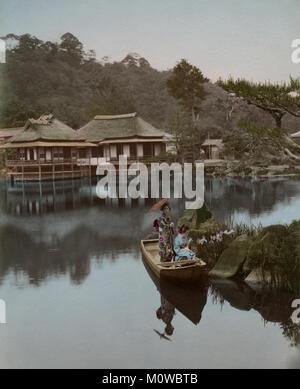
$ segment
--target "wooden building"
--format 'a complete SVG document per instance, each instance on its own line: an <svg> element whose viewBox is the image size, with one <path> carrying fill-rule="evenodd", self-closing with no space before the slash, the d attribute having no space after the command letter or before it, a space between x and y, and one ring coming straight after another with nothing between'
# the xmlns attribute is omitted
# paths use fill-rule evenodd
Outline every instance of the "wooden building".
<svg viewBox="0 0 300 389"><path fill-rule="evenodd" d="M91 150L96 147L94 144L86 142L85 138L68 126L57 119L52 115L43 115L37 120L33 119L29 119L22 130L15 135L6 143L0 146L1 148L6 150L6 165L7 175L11 178L17 180L31 180L58 179L78 177L91 174L90 166L82 165L78 163L80 158L89 158L92 154Z"/></svg>
<svg viewBox="0 0 300 389"><path fill-rule="evenodd" d="M224 144L222 139L207 139L201 146L205 153L205 159L210 160L220 160L221 158L221 153L224 148Z"/></svg>
<svg viewBox="0 0 300 389"><path fill-rule="evenodd" d="M134 162L144 162L152 158L172 149L172 137L163 131L155 128L137 115L137 113L130 113L132 114L108 116L103 115L97 116L90 122L83 127L78 131L79 135L87 141L96 145L97 147L92 149L92 157L91 162L93 166L98 165L99 161L108 162L118 166L119 155L127 155L129 165Z"/></svg>

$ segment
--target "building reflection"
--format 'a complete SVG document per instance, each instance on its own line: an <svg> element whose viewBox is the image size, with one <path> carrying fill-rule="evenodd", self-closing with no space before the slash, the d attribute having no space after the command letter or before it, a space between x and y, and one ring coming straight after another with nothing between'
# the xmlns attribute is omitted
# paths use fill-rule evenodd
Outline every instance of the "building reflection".
<svg viewBox="0 0 300 389"><path fill-rule="evenodd" d="M104 258L114 262L121 252L130 252L135 260L140 260L139 240L151 231L154 216L148 212L156 200L148 199L108 199L102 200L98 198L96 191L96 182L91 182L87 179L64 181L20 184L16 182L14 186L1 186L0 194L0 283L10 271L17 276L21 274L26 276L31 284L39 285L50 277L58 277L62 274L68 274L73 283L82 283L90 273L91 261L101 262ZM184 205L182 201L173 200L173 214L175 219L182 215Z"/></svg>
<svg viewBox="0 0 300 389"><path fill-rule="evenodd" d="M151 184L148 189L148 198L143 199L115 198L100 199L97 194L97 178L91 179L86 177L81 179L49 182L38 182L27 183L17 182L12 186L9 182L0 188L0 205L2 212L12 215L20 215L27 216L36 215L97 206L102 207L128 208L151 207L157 199L151 199ZM217 219L229 225L237 212L244 212L250 216L256 217L266 212L270 212L277 206L290 203L293 198L300 197L300 187L299 182L285 179L259 180L252 179L244 180L236 178L215 178L207 177L205 181L205 203ZM183 210L184 201L176 200L176 204ZM173 190L171 187L171 199Z"/></svg>
<svg viewBox="0 0 300 389"><path fill-rule="evenodd" d="M20 216L30 216L70 210L98 206L116 208L127 208L150 207L154 204L156 200L151 198L151 193L149 188L148 198L133 199L129 198L112 198L102 199L98 197L97 190L97 180L92 181L88 177L76 180L71 180L47 182L38 182L27 183L17 182L12 185L8 183L3 187L1 195L2 199L1 205L2 211L11 215Z"/></svg>

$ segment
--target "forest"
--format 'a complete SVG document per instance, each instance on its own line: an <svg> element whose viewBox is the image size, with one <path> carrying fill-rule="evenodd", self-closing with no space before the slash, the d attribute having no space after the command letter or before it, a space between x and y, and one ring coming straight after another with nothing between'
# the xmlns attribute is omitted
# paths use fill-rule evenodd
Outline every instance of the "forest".
<svg viewBox="0 0 300 389"><path fill-rule="evenodd" d="M143 118L159 128L168 127L170 120L177 113L178 105L174 98L169 94L166 83L170 75L169 71L158 71L152 68L146 59L140 58L138 63L129 56L124 61L111 63L97 60L94 50L85 51L82 43L72 33L66 33L61 37L60 42L46 42L28 34L17 36L12 33L3 38L7 43L6 64L0 64L0 96L1 100L0 111L0 128L22 126L29 117L38 117L42 114L51 112L72 127L77 129L90 120L97 114L119 114L137 111Z"/></svg>
<svg viewBox="0 0 300 389"><path fill-rule="evenodd" d="M129 54L121 62L109 62L105 56L99 61L95 51L86 50L77 37L68 32L62 35L59 42L43 41L29 34L19 35L9 34L2 38L6 43L6 63L0 65L0 128L23 126L28 118L37 118L43 114L51 113L74 129L78 129L99 114L121 114L136 112L147 121L156 127L170 132L175 136L178 159L191 152L194 159L198 158L201 145L206 138L221 138L225 141L227 158L244 160L247 165L251 159L254 166L264 166L271 162L276 165L286 163L294 165L299 163L299 147L292 142L287 135L300 130L300 80L291 78L288 84L253 83L246 80L220 79L214 84L199 69L183 59L174 64L174 68L166 71L159 71L150 66L148 60L137 54Z"/></svg>

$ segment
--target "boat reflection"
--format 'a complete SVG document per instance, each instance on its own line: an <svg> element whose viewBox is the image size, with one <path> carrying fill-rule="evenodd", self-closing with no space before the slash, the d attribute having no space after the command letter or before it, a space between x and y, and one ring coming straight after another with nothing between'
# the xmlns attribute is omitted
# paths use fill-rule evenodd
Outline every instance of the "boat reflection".
<svg viewBox="0 0 300 389"><path fill-rule="evenodd" d="M195 325L199 324L201 320L203 310L207 302L209 283L208 278L204 275L197 285L185 285L179 284L158 278L143 259L144 265L150 277L160 294L160 305L156 312L156 316L163 324L164 329L161 331L154 329L154 332L158 334L161 338L170 341L174 331L174 327L172 322L177 310Z"/></svg>
<svg viewBox="0 0 300 389"><path fill-rule="evenodd" d="M227 302L232 307L238 310L245 311L254 310L259 313L265 325L269 323L277 324L280 328L284 337L288 340L291 347L295 347L296 350L300 350L300 324L293 323L292 318L293 310L292 303L297 297L291 293L281 290L265 288L248 284L242 281L214 279L209 279L204 276L197 285L178 285L171 282L159 279L152 271L143 259L144 265L150 277L154 283L160 295L160 305L156 312L157 319L164 325L161 330L154 329L154 332L162 339L171 341L174 331L173 320L177 310L179 312L196 325L200 323L203 311L208 299L208 291L214 303L222 306Z"/></svg>

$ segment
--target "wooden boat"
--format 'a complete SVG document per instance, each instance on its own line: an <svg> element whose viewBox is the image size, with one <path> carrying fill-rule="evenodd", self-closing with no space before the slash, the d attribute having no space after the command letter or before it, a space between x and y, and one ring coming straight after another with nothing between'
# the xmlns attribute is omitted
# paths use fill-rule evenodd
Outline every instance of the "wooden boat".
<svg viewBox="0 0 300 389"><path fill-rule="evenodd" d="M163 263L160 261L159 250L159 240L142 240L141 243L141 250L143 254L145 260L148 265L157 276L163 279L182 281L190 281L190 282L198 280L206 273L206 263L199 259L176 262Z"/></svg>

